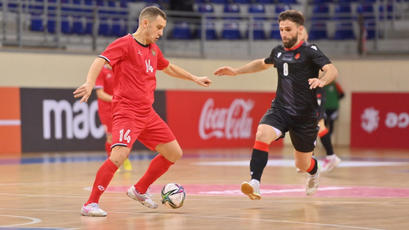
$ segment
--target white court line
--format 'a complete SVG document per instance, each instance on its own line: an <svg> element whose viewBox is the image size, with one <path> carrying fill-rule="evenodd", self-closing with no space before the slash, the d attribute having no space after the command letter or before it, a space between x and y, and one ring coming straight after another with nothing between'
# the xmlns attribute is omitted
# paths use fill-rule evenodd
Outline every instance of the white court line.
<svg viewBox="0 0 409 230"><path fill-rule="evenodd" d="M241 221L256 221L274 223L294 224L307 225L327 227L333 227L343 229L350 229L371 230L385 230L383 229L367 227L352 226L348 225L331 224L321 223L303 222L299 221L281 220L263 219L251 218L231 217L215 216L197 215L178 213L178 215L189 217L198 218L203 219L201 218L214 219L225 219ZM143 212L140 213L136 212L116 212L112 211L109 213L124 214L128 214L132 215L136 214L149 215L168 215L168 213L163 213L155 212L151 213ZM59 210L45 209L34 209L31 211L37 211L60 212L73 212L70 210L65 210L57 209ZM13 224L9 226L3 226L6 227L14 226ZM21 210L19 209L10 209L13 210ZM2 216L7 216L6 214Z"/></svg>
<svg viewBox="0 0 409 230"><path fill-rule="evenodd" d="M26 223L15 224L7 225L0 225L0 227L10 227L21 226L34 224L41 223L42 221L41 219L25 216L8 215L0 215L0 216L7 217L15 218L26 219L31 220L30 222Z"/></svg>
<svg viewBox="0 0 409 230"><path fill-rule="evenodd" d="M5 120L7 119L0 119L0 126L16 126L21 125L21 121L19 120L9 119Z"/></svg>

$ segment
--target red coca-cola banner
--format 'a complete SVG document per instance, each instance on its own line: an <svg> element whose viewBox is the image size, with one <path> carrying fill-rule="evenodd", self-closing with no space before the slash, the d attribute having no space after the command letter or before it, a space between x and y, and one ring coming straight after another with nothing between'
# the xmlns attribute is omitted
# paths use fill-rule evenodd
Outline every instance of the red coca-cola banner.
<svg viewBox="0 0 409 230"><path fill-rule="evenodd" d="M272 100L275 95L274 93L268 93L226 92L219 92L209 91L205 92L191 91L167 91L167 121L172 130L183 148L224 148L247 147L252 147L254 143L257 127L261 118L270 106ZM282 146L282 140L271 143L275 146Z"/></svg>
<svg viewBox="0 0 409 230"><path fill-rule="evenodd" d="M409 148L409 93L352 93L352 100L351 123L351 147L382 148Z"/></svg>

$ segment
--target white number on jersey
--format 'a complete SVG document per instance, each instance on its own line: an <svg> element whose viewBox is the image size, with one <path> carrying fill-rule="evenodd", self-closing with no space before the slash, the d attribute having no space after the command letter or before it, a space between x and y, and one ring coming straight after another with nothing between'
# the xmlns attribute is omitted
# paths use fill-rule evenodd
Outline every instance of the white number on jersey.
<svg viewBox="0 0 409 230"><path fill-rule="evenodd" d="M283 66L283 74L284 76L288 76L288 63L284 63Z"/></svg>

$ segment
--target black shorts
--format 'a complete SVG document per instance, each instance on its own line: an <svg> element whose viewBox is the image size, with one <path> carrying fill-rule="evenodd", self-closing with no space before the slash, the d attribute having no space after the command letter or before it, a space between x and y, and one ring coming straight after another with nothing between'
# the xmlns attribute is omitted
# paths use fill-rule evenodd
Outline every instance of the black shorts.
<svg viewBox="0 0 409 230"><path fill-rule="evenodd" d="M319 130L317 117L311 116L301 116L299 117L290 115L284 111L275 107L271 107L264 115L261 120L259 124L265 124L273 127L278 129L283 133L282 138L286 132L289 131L291 141L295 149L300 152L312 152L315 147L317 136Z"/></svg>

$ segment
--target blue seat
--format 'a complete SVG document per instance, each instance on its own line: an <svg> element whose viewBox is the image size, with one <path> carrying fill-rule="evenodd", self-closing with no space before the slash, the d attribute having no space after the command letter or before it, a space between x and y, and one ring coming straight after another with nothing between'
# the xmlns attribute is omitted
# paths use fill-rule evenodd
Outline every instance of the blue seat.
<svg viewBox="0 0 409 230"><path fill-rule="evenodd" d="M215 22L211 21L206 21L206 25L205 32L206 40L217 40L218 38L218 36L216 32L215 26ZM201 38L201 31L199 27L198 34L198 38Z"/></svg>
<svg viewBox="0 0 409 230"><path fill-rule="evenodd" d="M263 4L272 4L276 2L273 0L256 0L253 2Z"/></svg>
<svg viewBox="0 0 409 230"><path fill-rule="evenodd" d="M312 22L309 32L309 40L314 40L327 39L328 37L327 29L327 25L325 21L320 21L316 22Z"/></svg>
<svg viewBox="0 0 409 230"><path fill-rule="evenodd" d="M233 3L240 4L250 4L251 2L251 0L233 0Z"/></svg>
<svg viewBox="0 0 409 230"><path fill-rule="evenodd" d="M227 0L210 0L211 3L218 4L224 4L228 3Z"/></svg>
<svg viewBox="0 0 409 230"><path fill-rule="evenodd" d="M336 27L334 37L333 39L336 40L344 40L355 39L355 35L353 30L353 26L352 22L338 22L335 27Z"/></svg>
<svg viewBox="0 0 409 230"><path fill-rule="evenodd" d="M43 31L44 29L42 14L39 14L34 13L30 14L30 29L33 31Z"/></svg>
<svg viewBox="0 0 409 230"><path fill-rule="evenodd" d="M256 40L261 40L266 39L266 33L265 33L263 21L267 20L266 19L265 14L265 6L262 4L251 4L248 9L248 13L253 16L254 20L253 25L253 39ZM246 35L249 36L249 31L246 31Z"/></svg>
<svg viewBox="0 0 409 230"><path fill-rule="evenodd" d="M211 40L217 39L218 38L214 21L215 17L211 16L207 16L206 19L206 39ZM214 9L213 5L209 3L204 3L206 4L200 4L198 8L198 12L201 13L205 13L212 14L214 13ZM197 32L197 35L200 39L201 35L201 29L200 25Z"/></svg>
<svg viewBox="0 0 409 230"><path fill-rule="evenodd" d="M224 13L229 14L234 14L232 15L223 17L225 18L223 19L235 20L239 20L242 18L238 15L240 12L240 6L238 4L232 3L234 4L225 4L223 10ZM237 16L233 16L235 14L237 14Z"/></svg>
<svg viewBox="0 0 409 230"><path fill-rule="evenodd" d="M384 13L384 6L382 3L379 7L379 17L382 21L384 18L384 14L386 14L386 18L389 20L391 20L393 16L393 5L388 3L386 7L386 13Z"/></svg>
<svg viewBox="0 0 409 230"><path fill-rule="evenodd" d="M298 4L297 0L278 0L279 3L286 4Z"/></svg>
<svg viewBox="0 0 409 230"><path fill-rule="evenodd" d="M324 20L329 20L330 18L330 12L328 4L324 3L320 3L322 4L317 4L313 5L311 20L315 21Z"/></svg>
<svg viewBox="0 0 409 230"><path fill-rule="evenodd" d="M352 19L352 15L351 4L347 3L341 3L335 6L334 19L335 20L350 20Z"/></svg>
<svg viewBox="0 0 409 230"><path fill-rule="evenodd" d="M270 38L280 40L281 38L279 27L279 24L276 22L275 22L271 24L271 27Z"/></svg>
<svg viewBox="0 0 409 230"><path fill-rule="evenodd" d="M248 13L255 16L259 16L258 17L254 17L255 20L266 20L265 15L265 6L262 4L251 4L248 9Z"/></svg>
<svg viewBox="0 0 409 230"><path fill-rule="evenodd" d="M286 10L292 9L291 8L291 6L289 5L279 4L275 6L275 11L274 9L275 14L273 19L276 20L277 20L280 13Z"/></svg>
<svg viewBox="0 0 409 230"><path fill-rule="evenodd" d="M232 22L227 22L223 23L222 36L223 39L232 40L238 40L242 38L241 33L239 29L239 23L236 21L230 21Z"/></svg>
<svg viewBox="0 0 409 230"><path fill-rule="evenodd" d="M192 39L192 36L190 28L189 23L185 22L186 21L182 21L180 22L176 22L174 25L172 32L172 38L175 39L181 39L183 40Z"/></svg>
<svg viewBox="0 0 409 230"><path fill-rule="evenodd" d="M364 3L357 6L357 12L358 14L362 14L363 18L366 20L370 19L374 19L375 18L374 7L372 3Z"/></svg>

